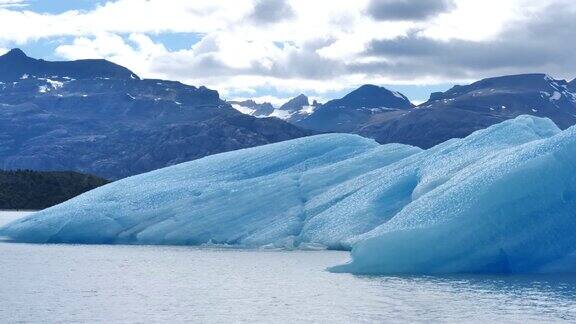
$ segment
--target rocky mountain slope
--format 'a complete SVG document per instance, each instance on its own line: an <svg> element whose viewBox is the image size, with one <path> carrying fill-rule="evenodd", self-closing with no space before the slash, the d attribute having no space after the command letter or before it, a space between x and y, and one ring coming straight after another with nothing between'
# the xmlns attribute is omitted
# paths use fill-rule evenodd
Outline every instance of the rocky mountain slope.
<svg viewBox="0 0 576 324"><path fill-rule="evenodd" d="M128 69L104 60L84 60L69 62L49 62L28 57L17 48L0 57L0 169L71 170L89 173L111 179L121 178L216 153L265 144L305 136L312 133L277 119L270 118L258 119L241 113L219 98L218 92L202 87L194 87L171 81L141 79Z"/></svg>
<svg viewBox="0 0 576 324"><path fill-rule="evenodd" d="M257 117L262 117L260 118L269 117L273 113L275 108L272 104L267 102L261 103L257 103L253 100L244 100L242 101L228 101L228 103L232 105L235 109L245 114Z"/></svg>
<svg viewBox="0 0 576 324"><path fill-rule="evenodd" d="M311 104L308 97L303 94L301 94L284 103L280 107L276 108L269 102L258 103L253 100L233 101L228 101L234 108L243 113L260 118L273 117L288 121L294 124L307 117L315 111L321 105L314 99Z"/></svg>
<svg viewBox="0 0 576 324"><path fill-rule="evenodd" d="M339 132L358 133L362 127L371 121L377 115L383 113L403 111L413 108L414 106L405 96L397 92L391 91L383 87L379 87L374 85L363 85L340 99L331 100L317 109L311 114L305 118L294 122L295 124L305 128L328 132Z"/></svg>
<svg viewBox="0 0 576 324"><path fill-rule="evenodd" d="M363 127L358 133L373 138L382 143L395 142L405 143L427 148L451 138L464 137L475 131L523 114L551 118L562 130L576 123L576 96L566 81L553 79L545 74L524 74L485 79L466 86L456 86L443 93L433 93L428 101L404 113L394 112L379 116Z"/></svg>
<svg viewBox="0 0 576 324"><path fill-rule="evenodd" d="M339 132L354 133L374 139L381 143L403 143L428 148L451 138L462 138L475 131L523 114L551 118L562 130L576 123L576 81L556 80L544 74L524 74L489 78L464 86L456 86L444 93L433 93L428 101L415 107L403 94L373 85L364 85L340 99L335 99L315 108L310 114L299 119L289 118L287 120L301 127L323 132Z"/></svg>

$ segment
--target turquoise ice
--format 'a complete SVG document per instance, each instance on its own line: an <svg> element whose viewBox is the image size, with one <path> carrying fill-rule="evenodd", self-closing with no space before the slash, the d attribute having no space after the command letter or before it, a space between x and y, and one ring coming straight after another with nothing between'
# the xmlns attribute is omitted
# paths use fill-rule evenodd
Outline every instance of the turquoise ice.
<svg viewBox="0 0 576 324"><path fill-rule="evenodd" d="M97 243L198 245L206 243L236 245L247 247L294 247L303 244L302 228L329 206L314 204L315 198L333 187L371 171L393 163L421 150L403 145L380 146L374 141L356 135L328 134L216 155L120 180L14 223L2 230L1 235L16 241L42 243ZM313 240L320 247L332 239L326 237ZM351 226L347 231L349 238L362 232Z"/></svg>
<svg viewBox="0 0 576 324"><path fill-rule="evenodd" d="M576 272L576 128L572 127L562 132L554 131L550 126L550 133L555 135L532 141L490 154L449 175L450 179L423 194L406 206L391 219L360 237L352 252L352 262L346 265L335 267L331 270L368 274L409 273L413 274L478 273L521 273ZM520 117L512 122L527 121L528 117Z"/></svg>

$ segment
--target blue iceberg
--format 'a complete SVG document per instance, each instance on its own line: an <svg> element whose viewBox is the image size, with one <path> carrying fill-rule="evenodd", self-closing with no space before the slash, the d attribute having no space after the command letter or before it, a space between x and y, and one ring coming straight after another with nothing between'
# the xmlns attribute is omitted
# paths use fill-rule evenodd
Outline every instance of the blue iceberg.
<svg viewBox="0 0 576 324"><path fill-rule="evenodd" d="M531 273L576 272L576 127L560 132L550 129L551 135L487 155L450 175L450 179L422 194L414 192L418 197L396 214L393 218L360 237L352 251L352 263L332 268L335 272L351 272L359 274L433 274L460 273Z"/></svg>
<svg viewBox="0 0 576 324"><path fill-rule="evenodd" d="M329 206L313 204L314 198L335 186L419 152L419 148L403 145L380 145L373 141L356 135L338 134L327 134L248 149L219 154L128 178L107 185L13 223L0 231L0 236L6 236L13 241L41 243L152 244L192 245L209 244L223 244L247 247L305 247L302 232L304 225ZM314 247L328 246L331 237L317 237ZM352 226L347 229L346 238L362 233ZM333 199L345 199L344 195Z"/></svg>
<svg viewBox="0 0 576 324"><path fill-rule="evenodd" d="M352 249L352 261L331 270L363 274L484 272L505 273L574 271L576 257L576 128L561 131L549 119L521 116L473 133L464 139L453 139L426 150L399 144L379 145L375 142L355 135L327 134L215 155L121 180L94 190L64 203L9 224L0 230L0 235L17 242L53 243L160 244L196 245L221 244L245 247Z"/></svg>

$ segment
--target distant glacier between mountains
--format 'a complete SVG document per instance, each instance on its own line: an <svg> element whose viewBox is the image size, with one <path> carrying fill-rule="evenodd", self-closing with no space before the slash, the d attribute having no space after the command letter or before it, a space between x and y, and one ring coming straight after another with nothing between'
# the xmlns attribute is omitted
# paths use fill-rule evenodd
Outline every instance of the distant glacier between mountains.
<svg viewBox="0 0 576 324"><path fill-rule="evenodd" d="M460 273L464 272L509 273L575 272L576 266L576 126L563 131L548 119L529 116L520 116L474 133L464 139L453 139L427 150L400 144L379 145L372 140L349 134L324 134L215 155L120 180L88 192L69 201L14 222L0 229L0 236L16 242L49 243L223 245L251 248L352 249L352 263L335 267L334 271L373 274L408 273Z"/></svg>

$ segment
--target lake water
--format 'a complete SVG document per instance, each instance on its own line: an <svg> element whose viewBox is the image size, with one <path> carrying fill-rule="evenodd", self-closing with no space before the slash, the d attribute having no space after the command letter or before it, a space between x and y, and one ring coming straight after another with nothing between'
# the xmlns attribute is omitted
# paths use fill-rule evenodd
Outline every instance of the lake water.
<svg viewBox="0 0 576 324"><path fill-rule="evenodd" d="M256 251L159 246L47 245L0 243L0 323L52 323L59 322L121 323L194 322L211 323L234 322L329 322L333 323L366 322L457 322L541 322L576 321L576 276L524 276L372 277L328 273L324 268L348 261L348 253L327 251ZM0 224L20 216L0 212Z"/></svg>

